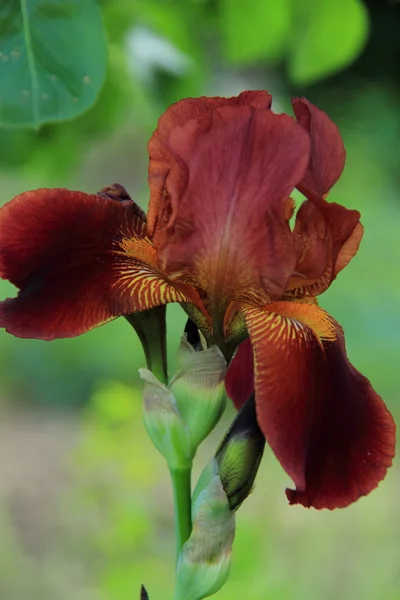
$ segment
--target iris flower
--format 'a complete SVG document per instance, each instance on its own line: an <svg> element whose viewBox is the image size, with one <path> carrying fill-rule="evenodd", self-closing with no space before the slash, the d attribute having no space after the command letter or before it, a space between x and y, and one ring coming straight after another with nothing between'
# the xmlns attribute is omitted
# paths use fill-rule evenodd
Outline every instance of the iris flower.
<svg viewBox="0 0 400 600"><path fill-rule="evenodd" d="M113 185L94 195L63 189L41 189L20 194L0 210L0 275L19 288L19 295L0 304L0 325L17 337L47 339L77 336L120 315L129 315L171 302L180 302L210 344L217 344L229 360L239 345L228 372L227 389L238 408L255 392L257 419L264 436L296 488L286 492L290 502L318 508L344 507L374 489L385 475L395 452L395 428L391 415L371 385L347 360L342 327L318 305L315 297L324 292L357 251L363 231L358 212L327 201L326 196L343 171L346 153L338 130L326 114L303 98L292 101L295 118L271 111L271 95L256 90L231 98L185 99L170 107L161 117L149 144L150 201L147 217L121 186ZM295 205L290 195L296 187L306 197L290 227Z"/></svg>

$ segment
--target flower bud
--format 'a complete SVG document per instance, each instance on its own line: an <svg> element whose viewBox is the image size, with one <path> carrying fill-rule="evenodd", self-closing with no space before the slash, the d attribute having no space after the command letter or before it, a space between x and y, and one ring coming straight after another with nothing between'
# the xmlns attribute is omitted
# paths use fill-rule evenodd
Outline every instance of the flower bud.
<svg viewBox="0 0 400 600"><path fill-rule="evenodd" d="M180 369L168 386L164 385L147 369L139 369L140 377L145 380L144 401L144 420L147 431L154 444L166 459L170 469L183 469L190 466L199 444L211 431L221 416L226 404L224 381L226 370L226 361L216 345L204 351L197 351L183 338L180 348Z"/></svg>
<svg viewBox="0 0 400 600"><path fill-rule="evenodd" d="M193 455L196 451L198 446L208 435L219 420L226 406L226 396L224 382L226 371L226 362L221 352L217 346L213 346L205 350L197 351L190 345L184 336L180 345L179 356L181 368L171 382L169 386L175 397L178 410L189 429L192 443Z"/></svg>
<svg viewBox="0 0 400 600"><path fill-rule="evenodd" d="M193 506L193 528L190 538L184 545L178 560L176 586L174 600L200 600L217 592L227 580L230 568L232 547L235 530L235 514L230 510L228 500L219 477L214 475L206 488L202 490Z"/></svg>
<svg viewBox="0 0 400 600"><path fill-rule="evenodd" d="M170 469L179 469L190 468L192 460L192 448L189 430L178 410L173 393L152 374L148 369L143 368L138 370L145 383L145 387L143 396L144 402L144 424L153 443L165 458Z"/></svg>
<svg viewBox="0 0 400 600"><path fill-rule="evenodd" d="M265 438L258 425L253 394L247 402L238 413L218 449L214 458L204 470L199 480L194 493L194 501L199 496L212 478L216 475L220 477L223 488L227 496L231 510L237 510L252 490L253 486L262 457L265 445Z"/></svg>

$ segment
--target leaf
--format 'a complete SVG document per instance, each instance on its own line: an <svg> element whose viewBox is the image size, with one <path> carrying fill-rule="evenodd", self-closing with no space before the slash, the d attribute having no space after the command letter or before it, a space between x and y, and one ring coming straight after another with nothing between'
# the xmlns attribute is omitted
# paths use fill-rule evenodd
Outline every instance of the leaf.
<svg viewBox="0 0 400 600"><path fill-rule="evenodd" d="M243 64L253 62L259 58L273 63L282 56L290 30L291 7L290 0L220 0L220 25L226 58L233 62Z"/></svg>
<svg viewBox="0 0 400 600"><path fill-rule="evenodd" d="M0 7L0 127L38 127L44 123L70 119L87 110L95 101L104 82L107 62L107 42L100 9L95 0L1 0Z"/></svg>
<svg viewBox="0 0 400 600"><path fill-rule="evenodd" d="M367 40L369 28L368 13L361 0L305 0L297 4L296 0L292 0L293 6L298 12L293 21L292 44L288 68L290 80L298 84L309 84L339 71L348 65L361 53Z"/></svg>

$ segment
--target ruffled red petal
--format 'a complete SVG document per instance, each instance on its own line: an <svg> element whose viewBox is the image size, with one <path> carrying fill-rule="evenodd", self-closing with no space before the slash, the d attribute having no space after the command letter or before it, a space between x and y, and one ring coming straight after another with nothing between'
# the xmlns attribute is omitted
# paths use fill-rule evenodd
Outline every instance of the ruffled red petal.
<svg viewBox="0 0 400 600"><path fill-rule="evenodd" d="M339 178L344 168L346 155L344 145L338 128L324 112L304 98L297 98L292 101L294 111L299 124L309 133L311 141L311 148L309 165L301 181L296 187L309 199L322 198L329 191Z"/></svg>
<svg viewBox="0 0 400 600"><path fill-rule="evenodd" d="M369 381L354 368L347 359L342 329L326 312L314 305L291 302L275 302L268 307L268 311L251 308L244 309L255 358L255 384L258 421L267 440L283 467L296 484L296 490L286 490L291 505L298 503L308 507L333 509L346 506L372 491L384 477L395 453L395 426L392 418L379 395L374 391Z"/></svg>
<svg viewBox="0 0 400 600"><path fill-rule="evenodd" d="M169 121L165 115L161 122L168 122L168 137L157 131L150 142L150 183L152 195L149 212L149 226L162 268L172 275L184 272L200 288L205 290L212 313L222 313L231 300L237 299L260 303L281 295L294 268L296 259L294 244L287 220L287 198L302 176L308 163L309 135L287 115L276 115L270 112L267 101L264 108L254 107L254 97L248 103L226 102L216 107L203 99L183 103L184 120L176 104ZM191 118L185 113L189 105Z"/></svg>
<svg viewBox="0 0 400 600"><path fill-rule="evenodd" d="M311 296L319 295L327 289L340 271L347 265L356 253L360 244L363 233L363 227L360 222L360 213L355 210L350 210L336 203L329 203L323 200L317 204L313 201L307 200L301 206L297 214L293 234L297 249L297 261L294 275L289 282L288 287L296 297Z"/></svg>
<svg viewBox="0 0 400 600"><path fill-rule="evenodd" d="M42 189L20 194L0 210L0 276L20 288L19 296L0 303L0 325L16 336L50 340L55 338L76 336L117 316L128 314L172 301L187 301L187 296L173 287L158 271L154 247L146 236L146 224L141 211L128 197L121 197L121 191L113 189L119 198L111 199L110 194L93 195L61 189Z"/></svg>
<svg viewBox="0 0 400 600"><path fill-rule="evenodd" d="M240 345L228 368L225 381L226 391L228 396L233 402L238 411L242 407L254 392L254 369L253 350L249 337L240 344Z"/></svg>
<svg viewBox="0 0 400 600"><path fill-rule="evenodd" d="M358 211L349 210L338 204L325 202L324 197L339 178L344 168L346 154L342 139L337 127L326 114L304 98L299 98L292 101L294 111L299 124L309 133L311 144L310 161L303 178L296 187L310 200L304 202L297 213L294 234L298 258L294 274L289 284L292 296L298 297L318 295L327 289L340 270L345 267L357 251L362 237L363 231Z"/></svg>
<svg viewBox="0 0 400 600"><path fill-rule="evenodd" d="M265 91L244 91L236 97L212 97L186 98L170 106L160 117L157 128L150 140L148 145L150 157L149 170L150 201L148 211L147 223L149 235L153 235L157 224L162 227L166 211L165 203L166 199L164 192L166 178L170 169L171 158L168 146L170 136L177 127L183 127L190 121L207 123L211 123L213 111L219 107L228 106L247 106L261 110L270 109L273 97Z"/></svg>

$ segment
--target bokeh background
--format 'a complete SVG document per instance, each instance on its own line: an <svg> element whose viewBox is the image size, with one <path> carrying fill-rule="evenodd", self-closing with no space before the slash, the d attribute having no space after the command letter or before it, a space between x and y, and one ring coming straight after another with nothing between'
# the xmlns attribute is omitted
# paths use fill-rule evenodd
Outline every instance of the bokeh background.
<svg viewBox="0 0 400 600"><path fill-rule="evenodd" d="M92 108L68 121L44 125L39 129L12 127L0 119L0 187L2 204L28 188L61 186L93 192L118 180L144 208L148 201L146 144L161 112L172 102L184 96L237 94L244 89L268 89L274 96L275 111L290 110L290 97L304 95L327 112L340 127L348 153L345 173L330 195L334 200L361 211L366 233L358 255L320 300L345 328L349 356L358 369L367 375L394 414L399 418L400 306L399 266L400 262L400 69L400 3L387 1L321 0L105 0L100 3L107 35L108 61L106 80ZM139 585L145 583L152 600L172 598L174 549L171 494L165 465L146 437L141 418L141 387L137 370L145 361L136 335L123 318L78 338L51 342L20 340L0 331L0 599L5 600L127 600L139 597ZM400 596L400 471L396 464L376 492L347 509L323 513L287 505L283 489L290 483L270 451L266 451L254 491L239 511L231 577L218 596L222 600L398 600ZM174 367L175 353L186 318L179 306L168 307L170 366ZM200 450L194 471L198 474L214 450L234 414L230 408L218 428ZM73 40L75 54L95 61L99 49L91 40ZM4 10L0 5L0 58L7 27ZM9 72L0 68L0 90L10 89ZM14 294L11 285L1 281L1 298ZM41 1L27 0L28 9L34 11Z"/></svg>

